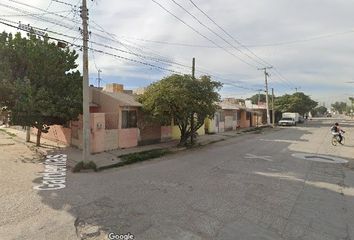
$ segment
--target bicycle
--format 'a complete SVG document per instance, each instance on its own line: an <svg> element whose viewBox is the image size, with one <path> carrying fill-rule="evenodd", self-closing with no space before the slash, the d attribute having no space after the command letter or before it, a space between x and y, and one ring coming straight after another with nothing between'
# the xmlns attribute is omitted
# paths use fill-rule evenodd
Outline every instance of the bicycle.
<svg viewBox="0 0 354 240"><path fill-rule="evenodd" d="M338 145L340 139L339 138L339 133L340 135L341 133L342 137L341 145L344 145L345 141L345 137L343 135L345 132L343 131L340 132L342 133L332 132L333 138L332 136L331 142L333 146L337 146L337 143Z"/></svg>

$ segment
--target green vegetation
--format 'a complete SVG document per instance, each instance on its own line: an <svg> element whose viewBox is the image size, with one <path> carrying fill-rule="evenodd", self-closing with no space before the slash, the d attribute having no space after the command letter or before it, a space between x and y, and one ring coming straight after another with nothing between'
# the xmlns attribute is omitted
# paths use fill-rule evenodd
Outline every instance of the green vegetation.
<svg viewBox="0 0 354 240"><path fill-rule="evenodd" d="M275 108L277 111L284 112L296 112L302 115L304 115L312 110L316 107L318 103L310 98L309 96L301 92L298 92L291 95L287 94L284 95L276 98L275 101Z"/></svg>
<svg viewBox="0 0 354 240"><path fill-rule="evenodd" d="M258 101L265 103L266 101L266 95L264 94L256 94L251 97L247 99L250 100L251 100L252 104L258 104Z"/></svg>
<svg viewBox="0 0 354 240"><path fill-rule="evenodd" d="M173 153L170 150L166 149L154 149L152 150L144 151L140 152L123 155L119 156L122 161L118 163L107 166L100 167L98 170L102 170L112 168L121 167L127 165L152 159L161 157L165 155Z"/></svg>
<svg viewBox="0 0 354 240"><path fill-rule="evenodd" d="M219 107L216 103L220 101L220 96L217 91L222 85L220 82L212 81L209 76L203 76L199 79L196 79L189 75L179 75L175 74L165 78L158 82L151 84L143 95L139 99L143 105L143 109L149 116L150 114L152 120L165 124L170 124L172 119L179 128L181 133L179 146L186 146L190 137L195 135L196 131L204 124L204 120L208 117L212 118Z"/></svg>
<svg viewBox="0 0 354 240"><path fill-rule="evenodd" d="M96 172L98 170L96 164L92 161L91 161L87 163L82 162L84 161L79 161L81 162L77 163L73 169L73 172L80 172L82 170L86 170L91 169L95 171Z"/></svg>
<svg viewBox="0 0 354 240"><path fill-rule="evenodd" d="M322 116L328 112L326 111L328 111L326 107L322 106L320 106L315 108L314 108L312 112L312 115L315 116Z"/></svg>
<svg viewBox="0 0 354 240"><path fill-rule="evenodd" d="M0 131L4 132L10 136L12 137L16 137L17 135L13 133L9 132L4 129L0 129Z"/></svg>
<svg viewBox="0 0 354 240"><path fill-rule="evenodd" d="M31 34L27 37L22 37L20 33L14 35L4 32L0 34L0 106L5 107L10 112L12 124L25 126L29 126L37 128L37 146L40 146L41 132L47 132L50 126L56 124L62 125L71 120L76 119L81 112L82 94L82 79L79 71L75 70L78 66L76 62L78 54L68 48L63 49L58 47L55 42L50 41L47 37L41 38Z"/></svg>
<svg viewBox="0 0 354 240"><path fill-rule="evenodd" d="M341 114L346 111L347 107L347 106L346 102L335 102L335 103L331 105L333 109L339 113L340 114Z"/></svg>

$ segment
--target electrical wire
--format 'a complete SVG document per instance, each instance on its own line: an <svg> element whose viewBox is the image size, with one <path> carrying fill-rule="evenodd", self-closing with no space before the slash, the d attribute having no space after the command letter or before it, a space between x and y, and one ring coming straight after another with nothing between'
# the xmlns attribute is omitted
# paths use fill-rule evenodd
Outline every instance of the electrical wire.
<svg viewBox="0 0 354 240"><path fill-rule="evenodd" d="M256 58L263 62L265 64L273 67L275 73L279 76L282 81L288 82L291 84L292 84L289 80L282 76L282 75L277 68L276 68L271 64L265 60L260 57L251 50L245 45L243 44L233 36L221 26L205 12L192 0L189 0L196 9L197 9L223 32L229 37L236 43L245 49ZM170 1L174 1L176 0L172 0Z"/></svg>
<svg viewBox="0 0 354 240"><path fill-rule="evenodd" d="M258 67L248 62L236 55L232 52L220 45L203 34L192 26L186 22L170 11L161 4L158 2L154 0L150 0L156 4L165 11L181 22L192 30L199 35L205 39L212 43L219 48L223 50L239 60L253 68L257 68Z"/></svg>
<svg viewBox="0 0 354 240"><path fill-rule="evenodd" d="M201 25L207 29L212 33L218 37L226 43L232 48L243 54L258 64L262 65L263 67L264 63L264 61L260 62L259 60L255 59L246 53L245 53L237 47L235 46L227 40L222 36L205 24L189 11L184 7L180 4L174 0L169 0L171 1L178 6L183 10L190 16L194 19Z"/></svg>
<svg viewBox="0 0 354 240"><path fill-rule="evenodd" d="M0 15L0 17L19 17L34 16L43 16L48 14L52 14L55 12L50 12L46 13L36 13L20 14L14 14ZM70 12L68 11L58 11L64 13L66 12ZM57 11L56 13L58 13Z"/></svg>
<svg viewBox="0 0 354 240"><path fill-rule="evenodd" d="M57 3L63 4L69 6L76 8L79 7L77 5L79 4L74 5L63 1L57 0L51 0Z"/></svg>

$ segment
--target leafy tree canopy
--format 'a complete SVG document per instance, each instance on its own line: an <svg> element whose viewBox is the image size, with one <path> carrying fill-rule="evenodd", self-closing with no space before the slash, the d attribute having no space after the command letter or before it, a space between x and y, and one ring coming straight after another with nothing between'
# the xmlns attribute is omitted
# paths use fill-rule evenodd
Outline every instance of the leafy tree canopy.
<svg viewBox="0 0 354 240"><path fill-rule="evenodd" d="M252 104L258 104L258 101L265 103L266 101L266 95L264 94L256 94L251 97L247 99L250 100L251 100Z"/></svg>
<svg viewBox="0 0 354 240"><path fill-rule="evenodd" d="M319 106L319 107L314 108L312 112L314 116L322 116L327 113L328 108L327 110L327 108L323 106Z"/></svg>
<svg viewBox="0 0 354 240"><path fill-rule="evenodd" d="M346 102L335 102L335 103L331 105L333 109L341 114L345 111L346 111L347 106Z"/></svg>
<svg viewBox="0 0 354 240"><path fill-rule="evenodd" d="M77 67L76 61L79 55L68 48L62 49L57 47L54 42L50 42L48 38L41 39L31 34L27 37L22 37L19 32L15 36L3 32L0 36L0 89L2 89L0 101L0 105L6 106L11 112L11 119L13 124L36 127L38 129L37 140L37 145L39 145L41 132L48 130L48 126L55 124L64 124L70 120L77 118L82 111L82 79L79 71L75 70Z"/></svg>
<svg viewBox="0 0 354 240"><path fill-rule="evenodd" d="M310 97L301 92L298 92L291 95L287 94L284 95L276 98L275 101L275 109L281 112L297 112L302 115L303 115L309 112L315 107L316 107L318 103L310 98Z"/></svg>
<svg viewBox="0 0 354 240"><path fill-rule="evenodd" d="M139 99L143 105L143 109L151 115L153 119L162 123L167 124L171 123L171 120L174 119L175 123L179 127L181 134L180 144L183 145L187 144L188 138L198 130L204 123L205 118L213 116L218 108L217 102L220 102L220 96L216 91L222 87L221 83L214 81L213 82L209 76L203 76L199 79L195 79L188 75L178 75L176 74L165 78L158 82L151 84L143 95ZM191 122L193 122L193 127L191 127Z"/></svg>

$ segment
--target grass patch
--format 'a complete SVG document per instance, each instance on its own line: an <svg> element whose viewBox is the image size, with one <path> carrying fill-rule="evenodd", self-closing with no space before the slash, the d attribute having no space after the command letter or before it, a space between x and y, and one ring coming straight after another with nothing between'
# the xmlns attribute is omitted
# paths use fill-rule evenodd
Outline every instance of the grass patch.
<svg viewBox="0 0 354 240"><path fill-rule="evenodd" d="M9 132L4 129L0 129L0 131L1 131L7 134L12 137L16 137L17 135L13 133Z"/></svg>
<svg viewBox="0 0 354 240"><path fill-rule="evenodd" d="M73 172L81 172L79 171L84 170L91 169L95 171L95 172L99 170L98 169L96 165L93 161L88 162L88 163L81 161L78 163L77 163L73 169Z"/></svg>
<svg viewBox="0 0 354 240"><path fill-rule="evenodd" d="M119 157L122 161L118 163L106 166L101 167L97 170L103 170L111 168L121 167L122 166L131 164L148 160L161 157L165 155L173 153L170 150L166 149L154 149L152 150L144 151L140 152L123 155L119 156Z"/></svg>

